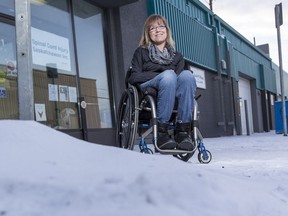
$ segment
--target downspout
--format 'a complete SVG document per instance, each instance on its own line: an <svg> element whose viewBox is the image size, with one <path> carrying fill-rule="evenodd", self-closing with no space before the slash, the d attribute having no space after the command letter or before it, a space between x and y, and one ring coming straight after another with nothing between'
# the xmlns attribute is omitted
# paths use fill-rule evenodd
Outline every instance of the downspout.
<svg viewBox="0 0 288 216"><path fill-rule="evenodd" d="M230 53L229 44L227 39L225 36L225 40L226 56L226 64L227 78L226 83L229 84L230 96L230 102L233 106L233 110L232 108L231 113L230 119L231 119L228 123L228 125L233 127L233 130L236 130L235 119L234 120L235 113L234 106L235 108L234 101L235 95L233 95L232 81L231 70L232 72L231 62Z"/></svg>
<svg viewBox="0 0 288 216"><path fill-rule="evenodd" d="M220 99L220 103L219 106L221 115L220 116L220 121L217 122L218 126L223 126L223 130L225 131L227 130L225 122L225 118L224 99L222 82L221 68L220 53L220 45L216 26L211 27L213 28L214 33L215 49L216 61L217 77L214 79L218 81L218 87Z"/></svg>

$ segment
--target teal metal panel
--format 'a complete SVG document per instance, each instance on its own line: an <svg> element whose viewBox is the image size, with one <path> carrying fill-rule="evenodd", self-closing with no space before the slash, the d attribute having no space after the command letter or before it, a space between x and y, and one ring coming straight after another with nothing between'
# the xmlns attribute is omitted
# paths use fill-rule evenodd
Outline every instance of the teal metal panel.
<svg viewBox="0 0 288 216"><path fill-rule="evenodd" d="M190 1L186 1L190 4L187 5L185 1L163 0L150 0L148 6L150 13L160 14L166 17L167 21L169 22L175 43L176 49L182 53L185 59L189 61L198 65L203 66L211 70L216 71L215 47L214 42L214 34L211 28L207 27L202 23L198 20L205 20L207 23L207 15L199 12L200 9L193 8L195 9L191 10L192 6Z"/></svg>
<svg viewBox="0 0 288 216"><path fill-rule="evenodd" d="M263 89L265 89L271 92L277 93L276 82L276 74L274 70L271 72L265 67L262 65L260 65L260 74L263 87Z"/></svg>
<svg viewBox="0 0 288 216"><path fill-rule="evenodd" d="M221 30L221 34L225 35L227 38L239 52L245 53L245 55L249 58L253 59L258 62L264 65L264 66L268 68L271 67L272 69L271 61L272 60L268 57L260 50L250 42L242 37L239 36L232 32L226 27L222 26Z"/></svg>
<svg viewBox="0 0 288 216"><path fill-rule="evenodd" d="M239 72L240 73L244 74L247 76L256 80L256 87L259 89L264 89L274 93L276 93L277 89L276 88L276 76L274 70L270 70L272 69L266 67L262 64L260 64L256 62L252 59L246 57L245 55L234 48L233 51L233 70L237 72L238 72L235 77L237 81L239 79Z"/></svg>
<svg viewBox="0 0 288 216"><path fill-rule="evenodd" d="M234 70L239 73L240 72L252 78L256 79L256 84L257 88L261 89L265 89L270 91L276 93L275 73L272 68L272 60L268 57L260 50L250 42L238 33L236 33L231 27L227 25L222 20L222 24L218 19L219 24L218 27L220 34L225 36L233 46L234 52L238 56L232 60L235 65ZM239 75L234 77L238 79ZM263 82L260 80L266 80Z"/></svg>
<svg viewBox="0 0 288 216"><path fill-rule="evenodd" d="M275 72L272 68L272 61L260 50L205 6L197 0L147 0L148 15L153 14L160 14L166 17L171 27L172 32L176 45L176 49L180 51L187 60L215 72L217 71L216 52L216 47L219 43L219 60L230 60L230 71L221 70L221 73L234 77L237 81L240 73L255 79L257 88L262 89L266 89L276 94ZM216 32L212 30L214 27L219 35L216 37Z"/></svg>

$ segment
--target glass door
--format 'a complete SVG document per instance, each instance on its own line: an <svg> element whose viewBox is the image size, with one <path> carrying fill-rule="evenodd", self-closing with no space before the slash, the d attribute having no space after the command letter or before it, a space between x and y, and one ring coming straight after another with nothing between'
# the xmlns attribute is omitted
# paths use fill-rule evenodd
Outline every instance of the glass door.
<svg viewBox="0 0 288 216"><path fill-rule="evenodd" d="M0 16L0 119L19 119L18 98L18 85L17 72L16 49L16 45L15 26L11 24L11 20L6 20Z"/></svg>
<svg viewBox="0 0 288 216"><path fill-rule="evenodd" d="M111 104L107 74L103 30L103 11L98 7L85 1L79 1L73 0L73 7L75 31L76 38L77 58L80 82L80 93L87 105L85 109L87 125L87 128L112 128L111 111Z"/></svg>

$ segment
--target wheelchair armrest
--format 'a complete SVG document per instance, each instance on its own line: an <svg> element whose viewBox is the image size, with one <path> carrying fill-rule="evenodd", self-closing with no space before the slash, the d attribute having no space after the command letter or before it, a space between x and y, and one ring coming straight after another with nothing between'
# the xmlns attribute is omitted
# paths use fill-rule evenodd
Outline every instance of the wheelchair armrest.
<svg viewBox="0 0 288 216"><path fill-rule="evenodd" d="M150 95L154 97L157 97L158 92L157 91L155 88L149 87L144 91L138 86L140 85L136 85L136 87L138 90L140 92L145 95ZM131 76L132 70L132 66L130 66L126 73L125 80L125 85L127 89L129 84L128 81L129 77Z"/></svg>

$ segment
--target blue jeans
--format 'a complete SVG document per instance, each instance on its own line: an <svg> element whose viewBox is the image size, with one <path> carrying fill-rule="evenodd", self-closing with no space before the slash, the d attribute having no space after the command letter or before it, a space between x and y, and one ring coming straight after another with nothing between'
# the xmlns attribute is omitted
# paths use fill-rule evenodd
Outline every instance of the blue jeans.
<svg viewBox="0 0 288 216"><path fill-rule="evenodd" d="M157 103L157 117L159 123L168 123L171 117L174 107L176 97L178 99L177 116L177 121L181 123L186 123L192 121L192 117L194 106L194 99L197 86L195 78L192 72L188 70L184 70L178 75L172 70L166 70L147 82L141 84L140 87L144 90L149 87L154 88L158 90Z"/></svg>

